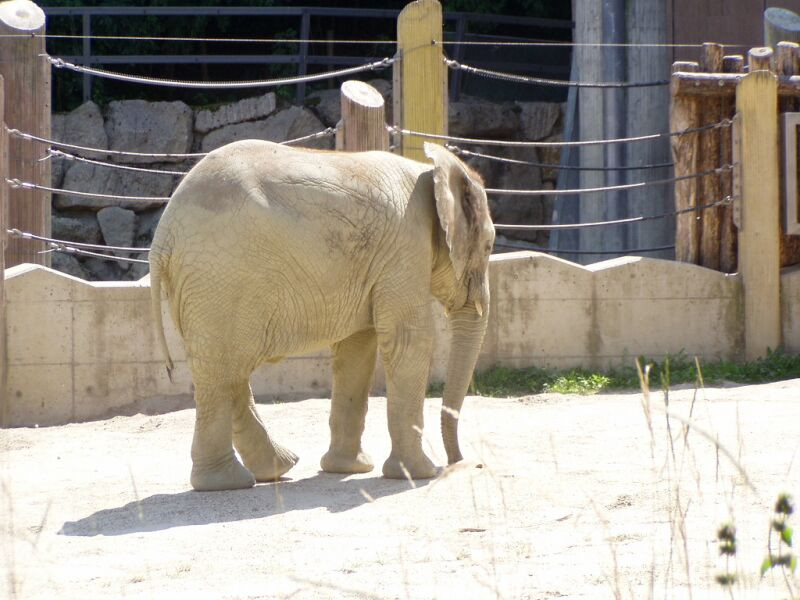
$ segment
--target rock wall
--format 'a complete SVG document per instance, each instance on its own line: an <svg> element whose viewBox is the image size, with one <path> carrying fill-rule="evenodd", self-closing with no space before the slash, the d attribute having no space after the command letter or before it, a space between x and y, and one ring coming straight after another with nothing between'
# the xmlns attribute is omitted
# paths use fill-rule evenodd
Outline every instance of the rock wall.
<svg viewBox="0 0 800 600"><path fill-rule="evenodd" d="M310 94L305 106L281 105L273 92L216 107L192 108L182 102L113 101L103 108L89 101L70 113L52 115L53 139L92 148L159 154L207 152L233 141L252 138L279 141L301 137L336 125L340 117L339 89L329 89ZM107 153L68 150L70 154L129 167L121 170L63 158L53 158L52 184L55 188L122 196L167 197L176 188L182 173L191 168L198 159L140 156L121 156ZM148 247L164 206L163 202L104 200L57 193L53 197L53 238L118 246ZM548 103L522 102L498 104L474 98L466 98L450 105L450 135L515 140L561 140L562 105ZM469 157L465 160L483 175L489 187L554 189L556 170ZM120 262L55 252L52 259L53 268L87 280L138 280L149 272L146 264ZM550 198L527 198L511 196L490 197L494 220L506 223L548 223L553 206ZM517 149L469 147L473 151L533 162L558 163L558 150ZM391 85L386 80L369 81L386 97L387 121L391 122ZM515 237L544 245L547 241L547 232L521 232ZM303 143L307 147L333 148L332 136ZM156 174L137 170L144 168L164 171ZM131 257L146 260L146 252Z"/></svg>

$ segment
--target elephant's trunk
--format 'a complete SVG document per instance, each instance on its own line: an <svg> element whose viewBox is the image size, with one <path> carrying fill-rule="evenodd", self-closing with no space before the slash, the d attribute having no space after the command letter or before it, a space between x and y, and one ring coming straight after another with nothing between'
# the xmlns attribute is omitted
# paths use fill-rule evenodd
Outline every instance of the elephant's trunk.
<svg viewBox="0 0 800 600"><path fill-rule="evenodd" d="M480 351L488 320L488 310L483 310L480 315L473 304L469 303L462 308L451 312L449 318L452 334L451 345L442 405L441 424L443 441L449 464L460 461L462 457L459 446L457 433L459 413L469 386L474 368Z"/></svg>

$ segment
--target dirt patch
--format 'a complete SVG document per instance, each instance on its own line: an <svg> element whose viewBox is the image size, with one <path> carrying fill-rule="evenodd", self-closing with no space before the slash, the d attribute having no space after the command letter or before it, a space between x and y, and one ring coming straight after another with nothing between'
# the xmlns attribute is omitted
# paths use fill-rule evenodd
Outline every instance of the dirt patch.
<svg viewBox="0 0 800 600"><path fill-rule="evenodd" d="M690 586L696 598L719 594L713 579L722 568L715 539L717 525L732 518L737 525L742 586L736 597L758 591L761 597L788 596L781 578L758 579L772 507L779 490L800 496L800 458L797 427L800 422L800 380L776 384L708 389L695 398L692 389L670 394L670 409L692 419L729 449L744 473L697 431L686 433L677 419L667 429L661 394L653 394L649 420L640 394L583 396L549 395L504 399L469 398L464 407L461 435L465 461L428 482L385 481L376 473L346 477L320 473L317 463L327 447L328 399L259 406L260 412L278 440L300 455L301 462L280 482L242 491L197 493L188 488L189 452L194 415L192 409L154 416L138 415L59 427L0 430L0 479L2 486L0 562L4 575L0 596L15 598L94 597L291 598L514 598L686 597ZM379 466L389 453L385 399L372 398L364 445ZM426 438L437 465L445 462L438 430L438 400L428 401Z"/></svg>

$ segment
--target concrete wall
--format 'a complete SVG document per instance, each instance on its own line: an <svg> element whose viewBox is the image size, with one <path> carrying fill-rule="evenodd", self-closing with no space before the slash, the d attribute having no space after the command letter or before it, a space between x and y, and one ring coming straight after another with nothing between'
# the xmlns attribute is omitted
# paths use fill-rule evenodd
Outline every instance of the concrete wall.
<svg viewBox="0 0 800 600"><path fill-rule="evenodd" d="M656 358L681 352L707 360L737 358L743 346L741 283L737 275L727 275L690 264L635 257L616 259L584 267L539 253L521 252L493 256L490 267L492 294L491 317L479 367L506 366L603 367L630 363L638 354ZM191 405L191 382L180 340L168 315L165 319L168 340L176 365L173 383L167 379L151 322L148 278L135 282L87 282L40 266L22 265L6 270L8 358L8 378L2 417L6 426L59 424L142 410L162 410ZM330 392L330 361L327 352L263 366L251 378L256 396L279 398L326 397ZM784 273L784 324L787 349L800 349L800 270ZM435 354L432 360L432 379L443 379L448 350L446 318L437 309ZM376 374L375 391L384 389L381 372Z"/></svg>

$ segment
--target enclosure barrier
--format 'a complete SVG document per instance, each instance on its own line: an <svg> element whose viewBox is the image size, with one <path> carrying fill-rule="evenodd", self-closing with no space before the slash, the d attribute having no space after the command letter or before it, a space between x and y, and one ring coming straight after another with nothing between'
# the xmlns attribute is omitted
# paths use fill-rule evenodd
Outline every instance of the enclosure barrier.
<svg viewBox="0 0 800 600"><path fill-rule="evenodd" d="M713 358L737 358L744 344L747 359L762 356L772 347L800 348L800 315L795 315L791 297L800 296L800 272L785 272L782 292L777 254L777 115L762 107L776 106L777 93L794 94L800 78L792 78L798 47L782 43L781 81L765 71L770 54L761 48L750 51L750 73L744 76L741 58L723 57L720 45L704 44L703 67L676 62L671 82L674 99L671 132L626 138L567 142L516 142L455 137L447 135L447 69L526 83L550 84L554 82L470 67L444 57L441 7L436 0L417 0L399 14L397 56L325 75L250 82L181 82L136 77L71 64L59 59L36 54L38 62L94 76L120 78L144 84L195 87L250 87L294 83L393 66L395 123L387 130L382 97L370 87L354 80L341 86L342 119L338 126L288 143L335 133L338 150L387 149L391 133L396 151L422 160L422 141L481 145L574 146L644 142L669 136L673 141L676 175L671 179L555 192L565 194L593 194L676 182L676 210L670 213L594 222L553 225L497 224L498 229L556 229L601 227L678 215L680 240L688 240L688 258L715 269L732 263L730 248L736 245L735 213L739 212L738 243L740 274L732 276L690 265L638 258L610 260L584 269L554 258L521 253L492 258L493 317L480 365L607 366L645 352L654 358L681 351ZM187 393L184 380L172 387L163 384L159 359L139 353L154 346L130 331L127 321L149 336L149 310L143 310L148 284L91 284L24 265L8 273L14 289L9 305L14 316L9 352L11 376L5 397L12 398L12 422L33 418L48 421L46 401L28 406L31 395L65 394L64 388L39 390L24 386L40 382L29 374L43 359L55 378L69 370L71 409L59 409L66 419L99 417L98 409L138 404L147 395ZM148 250L64 242L11 221L1 229L4 237L67 252L144 262L125 255ZM0 166L0 187L19 191L101 196L78 191L50 188L39 171L28 178ZM0 135L31 147L41 143L80 151L88 148L51 140L49 133L30 129L3 129ZM52 343L53 315L70 315L69 349ZM329 393L316 378L328 355L313 356L315 379L307 386L286 386L299 393ZM114 337L98 314L123 324L128 339L116 337L116 343L135 347L108 351L107 341ZM657 86L666 81L580 83L585 87ZM438 361L447 353L443 322L438 324L435 377L442 372ZM184 173L91 161L104 167L133 169L177 177ZM489 194L541 195L541 190L487 188ZM106 353L86 346L92 331L102 338ZM50 148L48 157L92 160ZM554 342L544 342L534 333L540 329L555 332ZM161 197L102 196L128 200L167 201ZM280 388L255 385L257 393L280 394ZM37 286L51 298L33 306ZM653 345L642 341L643 333L660 338ZM296 374L278 375L278 386ZM286 362L290 371L306 358ZM735 107L737 136L731 135ZM115 294L120 302L115 309L110 303ZM88 398L98 405L78 406ZM19 416L29 408L44 411ZM792 106L783 98L781 108Z"/></svg>

